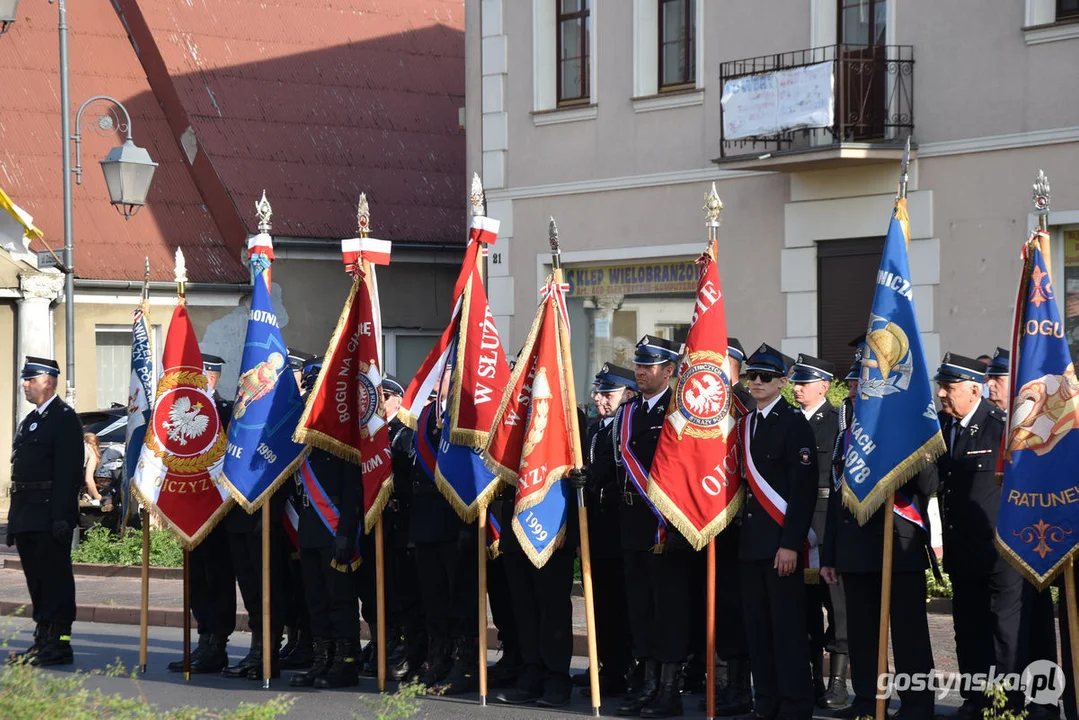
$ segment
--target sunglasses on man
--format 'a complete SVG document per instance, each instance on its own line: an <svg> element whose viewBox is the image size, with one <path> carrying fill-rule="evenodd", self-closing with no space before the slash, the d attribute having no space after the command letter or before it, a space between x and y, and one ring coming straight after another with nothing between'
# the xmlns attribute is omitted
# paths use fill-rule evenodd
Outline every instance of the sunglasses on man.
<svg viewBox="0 0 1079 720"><path fill-rule="evenodd" d="M775 373L752 370L746 373L746 377L751 381L758 381L765 383L771 382L781 377L781 376Z"/></svg>

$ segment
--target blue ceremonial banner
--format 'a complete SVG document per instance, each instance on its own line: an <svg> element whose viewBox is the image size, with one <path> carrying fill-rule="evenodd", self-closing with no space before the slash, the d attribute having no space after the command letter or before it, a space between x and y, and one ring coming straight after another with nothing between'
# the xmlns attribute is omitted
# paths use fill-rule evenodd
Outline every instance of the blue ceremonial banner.
<svg viewBox="0 0 1079 720"><path fill-rule="evenodd" d="M305 446L291 440L304 409L299 389L288 362L288 354L273 308L268 287L268 273L264 272L255 280L245 343L232 418L228 430L228 439L221 479L232 496L249 513L254 512L282 482L294 473L303 459Z"/></svg>
<svg viewBox="0 0 1079 720"><path fill-rule="evenodd" d="M145 436L156 386L150 324L147 315L148 305L145 301L134 310L130 380L126 429L124 468L122 480L123 524L125 528L134 504L130 492L132 479L135 475Z"/></svg>
<svg viewBox="0 0 1079 720"><path fill-rule="evenodd" d="M909 225L905 198L897 200L885 242L868 326L843 478L843 500L860 524L864 524L895 490L943 452L944 447L916 316L908 261Z"/></svg>
<svg viewBox="0 0 1079 720"><path fill-rule="evenodd" d="M1011 413L1003 450L1003 481L997 524L996 542L1002 554L1039 589L1046 588L1079 546L1079 491L1074 472L1079 463L1079 387L1049 273L1039 240L1048 251L1049 237L1037 232L1024 251L1024 269L1019 291L1011 362Z"/></svg>

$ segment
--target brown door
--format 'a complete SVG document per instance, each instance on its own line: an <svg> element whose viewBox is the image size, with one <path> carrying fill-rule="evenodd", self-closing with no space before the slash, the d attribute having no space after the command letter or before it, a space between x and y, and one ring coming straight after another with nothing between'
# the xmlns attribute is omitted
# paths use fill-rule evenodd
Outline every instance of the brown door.
<svg viewBox="0 0 1079 720"><path fill-rule="evenodd" d="M883 237L825 241L817 243L818 271L818 356L835 364L837 377L843 378L852 361L854 350L849 345L850 341L866 330L873 300L884 241Z"/></svg>
<svg viewBox="0 0 1079 720"><path fill-rule="evenodd" d="M888 0L838 0L838 58L839 90L836 112L841 141L865 141L884 138L886 107L886 57Z"/></svg>

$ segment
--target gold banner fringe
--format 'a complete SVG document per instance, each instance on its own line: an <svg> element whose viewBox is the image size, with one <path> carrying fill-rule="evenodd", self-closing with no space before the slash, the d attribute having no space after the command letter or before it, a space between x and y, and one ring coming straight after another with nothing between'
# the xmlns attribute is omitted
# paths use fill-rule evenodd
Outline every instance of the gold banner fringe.
<svg viewBox="0 0 1079 720"><path fill-rule="evenodd" d="M893 495L895 491L946 451L942 433L938 430L930 439L883 477L865 499L860 501L843 480L843 504L856 518L859 525L864 525L883 505L888 496Z"/></svg>
<svg viewBox="0 0 1079 720"><path fill-rule="evenodd" d="M222 471L219 480L236 503L249 514L253 514L260 509L262 504L274 494L283 482L291 478L297 471L309 452L309 446L305 446L301 452L271 483L255 500L249 502L246 498L232 483Z"/></svg>
<svg viewBox="0 0 1079 720"><path fill-rule="evenodd" d="M669 523L675 527L696 551L702 551L713 538L725 529L736 516L744 502L745 492L743 484L721 513L712 520L703 528L699 529L688 519L675 502L668 497L660 486L649 478L648 497Z"/></svg>
<svg viewBox="0 0 1079 720"><path fill-rule="evenodd" d="M369 534L377 524L390 500L393 493L394 485L393 486L394 476L391 472L389 477L383 482L372 506L365 514L364 521L364 534Z"/></svg>
<svg viewBox="0 0 1079 720"><path fill-rule="evenodd" d="M454 510L462 522L469 523L476 522L480 511L484 511L501 487L503 483L496 477L494 482L484 489L471 504L466 505L453 487L440 472L436 463L435 474L435 483L437 488Z"/></svg>
<svg viewBox="0 0 1079 720"><path fill-rule="evenodd" d="M512 520L512 528L521 549L536 568L539 569L543 567L557 549L561 547L565 539L568 521L568 512L567 515L567 522L562 525L555 537L543 552L537 552L528 538L527 531L521 526L516 512Z"/></svg>
<svg viewBox="0 0 1079 720"><path fill-rule="evenodd" d="M165 528L173 534L184 549L189 551L197 547L225 516L232 508L234 502L230 497L223 500L221 505L203 524L194 536L189 536L181 529L151 500L132 482L131 489L138 501L148 509L150 513L164 524ZM143 532L147 532L149 528L143 528Z"/></svg>
<svg viewBox="0 0 1079 720"><path fill-rule="evenodd" d="M339 458L357 465L361 465L362 459L361 454L358 449L339 440L323 432L309 428L298 428L292 437L294 442L306 444L330 453Z"/></svg>
<svg viewBox="0 0 1079 720"><path fill-rule="evenodd" d="M496 540L495 542L491 544L488 548L488 555L489 559L494 559L498 558L501 554L500 545L500 540Z"/></svg>
<svg viewBox="0 0 1079 720"><path fill-rule="evenodd" d="M1049 587L1059 574L1064 570L1068 560L1079 554L1079 545L1074 546L1058 560L1046 574L1040 575L1032 568L1001 539L999 532L995 531L994 539L999 553L1029 581L1038 591L1042 591Z"/></svg>

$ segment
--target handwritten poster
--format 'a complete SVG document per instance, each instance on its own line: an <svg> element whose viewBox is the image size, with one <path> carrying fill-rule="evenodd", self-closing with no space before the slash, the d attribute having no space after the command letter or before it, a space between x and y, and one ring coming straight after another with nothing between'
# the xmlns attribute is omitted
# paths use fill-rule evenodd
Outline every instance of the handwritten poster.
<svg viewBox="0 0 1079 720"><path fill-rule="evenodd" d="M822 62L817 64L734 79L725 82L721 101L723 108L723 132L725 141L764 135L772 135L784 131L799 128L828 127L834 123L834 77L833 62Z"/></svg>

